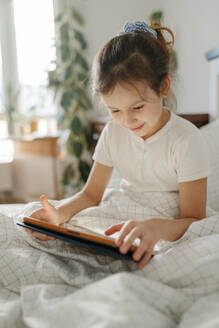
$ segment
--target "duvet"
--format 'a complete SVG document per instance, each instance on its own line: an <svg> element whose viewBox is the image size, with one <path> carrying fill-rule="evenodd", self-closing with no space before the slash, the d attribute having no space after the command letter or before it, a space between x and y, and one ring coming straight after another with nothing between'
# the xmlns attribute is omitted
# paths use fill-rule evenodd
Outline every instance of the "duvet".
<svg viewBox="0 0 219 328"><path fill-rule="evenodd" d="M208 209L207 217L200 221L194 222L180 239L174 242L161 242L158 246L157 254L150 260L143 270L138 271L133 261L119 260L80 249L59 240L43 242L35 239L20 228L16 226L15 222L41 206L38 202L28 204L11 215L0 213L0 328L12 328L28 327L32 328L63 327L151 327L199 327L219 327L219 214ZM176 217L178 212L178 194L174 192L132 193L112 189L108 189L100 206L87 209L79 213L72 219L82 222L89 227L91 223L104 229L109 224L131 219L140 220L149 217ZM52 201L55 205L60 202Z"/></svg>

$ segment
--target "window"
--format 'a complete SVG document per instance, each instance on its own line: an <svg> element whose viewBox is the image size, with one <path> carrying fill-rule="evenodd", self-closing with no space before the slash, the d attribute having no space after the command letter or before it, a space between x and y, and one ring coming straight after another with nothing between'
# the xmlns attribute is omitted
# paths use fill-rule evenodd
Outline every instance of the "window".
<svg viewBox="0 0 219 328"><path fill-rule="evenodd" d="M49 133L53 134L56 133L56 118L55 120L56 109L53 100L53 92L46 87L47 83L47 70L53 69L51 62L55 56L55 49L52 47L55 33L54 28L53 0L9 0L5 1L0 1L1 36L0 53L0 162L7 162L12 160L14 149L12 140L7 140L8 134L8 126L6 117L4 104L6 99L5 89L4 85L8 85L12 76L15 82L17 75L17 63L18 67L20 89L19 98L19 112L28 117L31 113L39 118L39 126L42 136ZM2 61L1 50L7 59ZM15 45L14 30L16 37L16 43ZM41 116L45 117L44 121Z"/></svg>
<svg viewBox="0 0 219 328"><path fill-rule="evenodd" d="M53 69L51 62L55 56L55 50L52 46L54 41L54 25L53 2L52 0L14 0L14 14L17 52L18 72L21 89L20 90L20 111L25 114L34 114L39 116L50 115L54 115L56 110L53 101L53 92L46 87L47 83L47 69Z"/></svg>

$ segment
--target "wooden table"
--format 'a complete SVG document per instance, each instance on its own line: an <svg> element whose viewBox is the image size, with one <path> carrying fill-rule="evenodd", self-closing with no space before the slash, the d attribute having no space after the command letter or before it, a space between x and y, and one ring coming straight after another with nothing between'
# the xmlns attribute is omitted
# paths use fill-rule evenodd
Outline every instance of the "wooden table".
<svg viewBox="0 0 219 328"><path fill-rule="evenodd" d="M49 158L51 158L48 165L51 167L52 177L53 177L55 193L53 199L60 199L59 185L57 167L57 160L60 154L58 148L59 136L47 136L43 137L33 137L35 138L27 137L17 137L13 139L14 143L14 148L15 152L14 155L15 159L27 155L29 159L32 155L32 164L35 157L38 161L40 158L45 158L44 162ZM51 171L50 170L47 166L47 170ZM34 175L38 173L33 172ZM50 182L48 180L47 184ZM23 175L23 170L22 173ZM46 185L46 180L45 183Z"/></svg>

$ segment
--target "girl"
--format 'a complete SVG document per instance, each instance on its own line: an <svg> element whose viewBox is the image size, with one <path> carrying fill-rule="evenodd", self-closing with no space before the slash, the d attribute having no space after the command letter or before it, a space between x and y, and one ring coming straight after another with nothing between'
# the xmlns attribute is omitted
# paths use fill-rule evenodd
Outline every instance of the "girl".
<svg viewBox="0 0 219 328"><path fill-rule="evenodd" d="M171 82L169 69L170 63L170 49L171 43L166 42L162 32L167 31L172 37L172 45L174 41L173 33L168 29L158 26L149 27L145 22L126 23L123 31L112 39L99 51L94 59L92 73L94 94L99 96L109 111L112 119L105 127L98 142L93 158L94 163L87 182L82 191L73 196L68 203L55 207L49 203L44 195L40 197L42 208L31 215L36 218L45 219L57 225L67 222L70 218L84 209L100 204L105 189L110 179L113 169L116 168L122 175L121 190L127 190L140 193L150 191L177 192L179 200L179 216L174 218L149 218L139 221L134 219L111 226L104 232L107 236L119 231L116 241L121 253L126 253L136 238L140 238L140 243L133 255L133 260L138 261L137 268L142 269L151 257L154 246L159 240L174 241L180 238L188 228L192 222L206 217L206 201L207 167L202 140L198 129L189 122L179 117L163 106L164 102L169 95ZM52 239L47 236L31 232L35 236L42 240Z"/></svg>

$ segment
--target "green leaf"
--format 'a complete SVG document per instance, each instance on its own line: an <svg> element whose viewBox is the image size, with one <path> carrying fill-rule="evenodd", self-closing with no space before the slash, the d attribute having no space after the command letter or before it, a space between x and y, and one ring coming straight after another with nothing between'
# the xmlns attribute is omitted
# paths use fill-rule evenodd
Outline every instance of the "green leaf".
<svg viewBox="0 0 219 328"><path fill-rule="evenodd" d="M71 144L72 149L75 156L78 158L81 156L83 150L83 146L81 142L77 141L73 141Z"/></svg>
<svg viewBox="0 0 219 328"><path fill-rule="evenodd" d="M73 91L69 92L68 90L66 93L65 91L62 95L61 101L61 105L64 109L67 112L69 108L71 105L72 101L74 97L74 95Z"/></svg>
<svg viewBox="0 0 219 328"><path fill-rule="evenodd" d="M75 63L81 65L84 70L85 68L86 72L89 68L88 65L86 61L83 57L78 51L76 54L75 61Z"/></svg>
<svg viewBox="0 0 219 328"><path fill-rule="evenodd" d="M69 42L69 24L67 21L66 23L62 24L60 28L61 40L61 42Z"/></svg>
<svg viewBox="0 0 219 328"><path fill-rule="evenodd" d="M63 62L66 62L70 57L70 52L69 48L66 44L62 44L61 47L61 57Z"/></svg>
<svg viewBox="0 0 219 328"><path fill-rule="evenodd" d="M170 57L170 71L172 72L176 72L176 71L178 67L178 58L176 53L174 49L172 49Z"/></svg>
<svg viewBox="0 0 219 328"><path fill-rule="evenodd" d="M79 136L82 130L82 125L80 119L76 116L75 116L72 121L71 124L71 129L76 136Z"/></svg>
<svg viewBox="0 0 219 328"><path fill-rule="evenodd" d="M151 22L152 24L156 24L161 25L163 18L163 12L160 10L153 12L150 17Z"/></svg>
<svg viewBox="0 0 219 328"><path fill-rule="evenodd" d="M61 20L63 16L64 15L60 14L55 17L55 22L57 22L57 24L60 20L61 22Z"/></svg>
<svg viewBox="0 0 219 328"><path fill-rule="evenodd" d="M86 73L82 72L78 72L77 77L77 78L80 83L84 83L82 84L86 87L88 85L89 81L89 77Z"/></svg>
<svg viewBox="0 0 219 328"><path fill-rule="evenodd" d="M78 40L81 45L82 50L86 49L87 45L87 44L82 33L80 31L76 30L74 31L75 35L75 39Z"/></svg>
<svg viewBox="0 0 219 328"><path fill-rule="evenodd" d="M56 70L52 70L54 71L48 71L48 85L54 87L58 85L59 85L60 82L59 81L57 77L57 75Z"/></svg>
<svg viewBox="0 0 219 328"><path fill-rule="evenodd" d="M67 80L71 78L72 76L72 65L70 65L66 68L65 75L65 80Z"/></svg>
<svg viewBox="0 0 219 328"><path fill-rule="evenodd" d="M67 165L67 166L64 171L62 183L65 185L68 185L69 184L71 179L74 177L75 173L73 169L72 164L71 164Z"/></svg>
<svg viewBox="0 0 219 328"><path fill-rule="evenodd" d="M79 169L81 176L82 180L85 182L86 182L90 172L90 165L88 165L88 163L82 160L80 160L79 165Z"/></svg>
<svg viewBox="0 0 219 328"><path fill-rule="evenodd" d="M90 105L90 101L89 103L88 99L82 99L82 98L77 102L79 102L79 106L85 110L89 110L91 108Z"/></svg>
<svg viewBox="0 0 219 328"><path fill-rule="evenodd" d="M84 25L84 21L81 15L73 8L72 9L72 16L75 21L80 25Z"/></svg>
<svg viewBox="0 0 219 328"><path fill-rule="evenodd" d="M93 135L91 127L87 126L85 127L84 128L84 135L86 140L87 146L88 144L88 149L92 149L90 148L93 146L94 138L93 140Z"/></svg>
<svg viewBox="0 0 219 328"><path fill-rule="evenodd" d="M89 94L84 93L86 94L83 93L78 99L80 104L82 107L83 108L86 110L88 110L92 108L92 104L90 99L88 95Z"/></svg>

